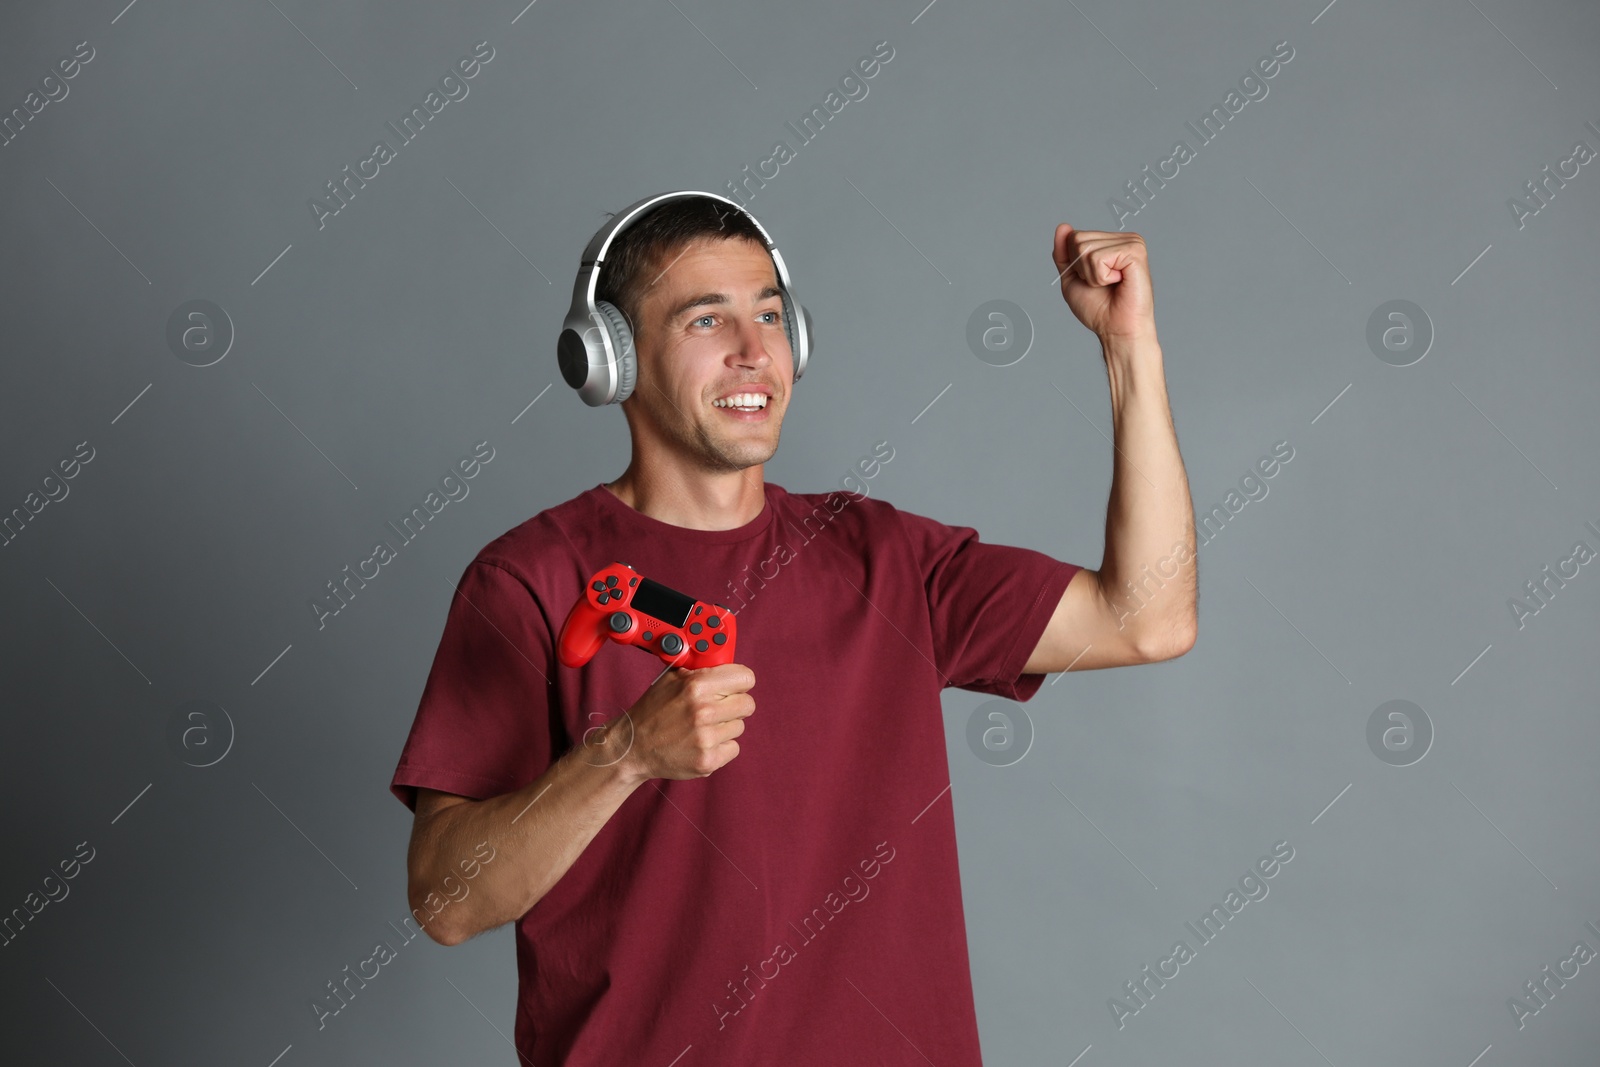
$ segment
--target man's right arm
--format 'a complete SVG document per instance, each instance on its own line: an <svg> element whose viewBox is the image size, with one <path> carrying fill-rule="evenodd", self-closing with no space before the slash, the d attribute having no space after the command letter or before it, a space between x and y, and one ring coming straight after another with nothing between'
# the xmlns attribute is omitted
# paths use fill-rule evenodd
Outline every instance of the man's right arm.
<svg viewBox="0 0 1600 1067"><path fill-rule="evenodd" d="M747 666L733 663L691 670L666 669L632 708L605 726L597 741L573 745L536 780L513 792L480 801L419 787L408 857L408 897L413 908L424 911L429 895L448 896L445 878L461 881L456 869L486 840L496 850L491 861L482 865L467 892L441 909L425 930L439 944L452 945L526 914L568 870L606 822L641 784L656 778L681 779L705 778L737 756L745 721L754 711L754 673Z"/></svg>
<svg viewBox="0 0 1600 1067"><path fill-rule="evenodd" d="M449 901L424 928L431 938L442 945L456 945L481 932L521 917L565 874L602 827L644 779L622 758L609 763L601 748L577 744L556 760L542 776L517 791L481 800L419 787L408 857L408 898L413 911L422 916L430 912L425 902L430 895ZM464 883L459 865L485 840L495 849L492 862L482 864L466 895L454 900L447 891L446 877Z"/></svg>

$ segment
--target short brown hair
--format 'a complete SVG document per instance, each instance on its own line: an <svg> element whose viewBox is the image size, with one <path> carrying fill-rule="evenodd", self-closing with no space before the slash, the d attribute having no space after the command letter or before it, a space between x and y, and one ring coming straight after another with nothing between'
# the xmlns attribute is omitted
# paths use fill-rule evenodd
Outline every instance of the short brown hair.
<svg viewBox="0 0 1600 1067"><path fill-rule="evenodd" d="M609 302L622 312L637 337L639 323L638 311L645 292L686 243L703 238L748 239L765 249L767 245L758 226L742 211L726 203L701 195L667 202L640 215L619 234L608 249L596 285L596 300Z"/></svg>

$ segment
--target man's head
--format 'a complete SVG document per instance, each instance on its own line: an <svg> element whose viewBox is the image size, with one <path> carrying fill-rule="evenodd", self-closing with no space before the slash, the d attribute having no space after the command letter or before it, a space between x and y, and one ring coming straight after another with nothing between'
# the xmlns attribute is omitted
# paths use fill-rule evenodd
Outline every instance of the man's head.
<svg viewBox="0 0 1600 1067"><path fill-rule="evenodd" d="M632 433L636 457L648 463L676 463L708 472L735 471L766 462L776 450L793 374L794 356L788 341L776 270L759 231L745 214L720 201L696 196L663 204L635 220L610 245L596 285L596 299L610 302L624 314L634 338L638 375L632 394L622 405ZM766 408L750 415L723 406L724 398L744 392L766 393Z"/></svg>

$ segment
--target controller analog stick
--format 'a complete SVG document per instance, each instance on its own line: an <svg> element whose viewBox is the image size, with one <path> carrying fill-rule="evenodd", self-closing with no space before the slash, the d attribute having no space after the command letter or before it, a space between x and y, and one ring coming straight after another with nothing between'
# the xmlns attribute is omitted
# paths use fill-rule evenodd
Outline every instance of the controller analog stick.
<svg viewBox="0 0 1600 1067"><path fill-rule="evenodd" d="M683 650L684 645L682 640L677 634L669 633L662 636L660 643L660 647L669 655L676 655Z"/></svg>
<svg viewBox="0 0 1600 1067"><path fill-rule="evenodd" d="M629 615L625 612L618 611L611 614L609 618L609 626L612 631L619 634L627 632L633 623Z"/></svg>

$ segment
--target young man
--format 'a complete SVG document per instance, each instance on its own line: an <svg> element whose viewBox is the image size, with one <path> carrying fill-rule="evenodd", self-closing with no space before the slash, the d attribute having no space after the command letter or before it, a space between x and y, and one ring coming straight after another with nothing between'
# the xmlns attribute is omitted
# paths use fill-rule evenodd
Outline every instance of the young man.
<svg viewBox="0 0 1600 1067"><path fill-rule="evenodd" d="M520 984L514 1044L526 1064L599 1064L980 1064L939 693L948 685L1026 702L1049 672L1151 662L1187 652L1196 631L1192 509L1166 399L1144 244L1136 234L1056 230L1053 253L1067 304L1101 340L1110 382L1116 448L1104 564L1098 573L851 493L791 493L763 479L796 389L778 277L759 230L742 214L704 197L669 201L626 226L605 258L597 296L621 309L636 339L637 385L622 404L634 451L621 476L540 513L486 545L464 572L391 791L416 812L408 861L410 902L431 937L446 946L514 920ZM737 662L689 672L608 642L583 669L564 668L553 653L565 615L595 571L617 559L687 596L722 604L738 615ZM1119 592L1144 578L1137 607ZM464 865L487 841L493 862Z"/></svg>

